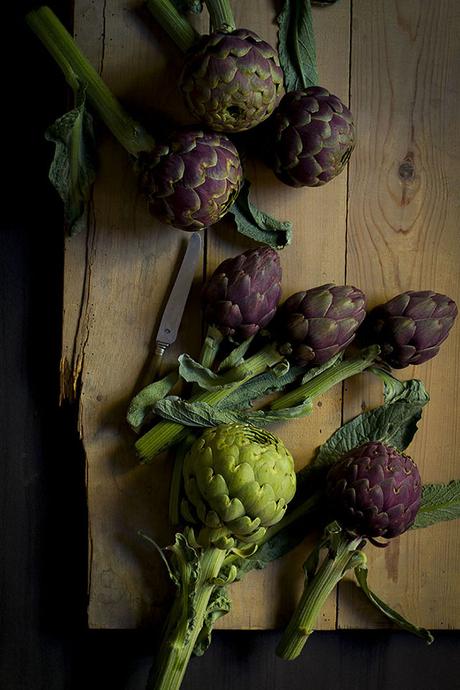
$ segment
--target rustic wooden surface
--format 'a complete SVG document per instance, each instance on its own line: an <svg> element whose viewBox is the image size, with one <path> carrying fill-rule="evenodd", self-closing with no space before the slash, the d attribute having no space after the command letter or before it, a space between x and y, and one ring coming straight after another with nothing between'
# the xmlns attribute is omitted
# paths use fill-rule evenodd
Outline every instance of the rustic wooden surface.
<svg viewBox="0 0 460 690"><path fill-rule="evenodd" d="M341 0L336 6L314 12L321 82L353 107L358 128L358 144L349 171L319 190L291 190L278 183L270 172L252 164L249 171L257 204L277 216L294 221L294 243L282 253L284 295L326 282L352 282L366 291L372 304L407 288L430 287L459 299L456 209L459 197L454 186L459 172L455 111L460 105L457 79L459 14L451 0L430 7L420 0L389 3ZM160 560L137 537L137 529L144 529L165 545L170 537L165 519L169 460L162 456L154 467L138 467L132 449L133 439L124 422L126 407L147 360L151 339L188 235L153 222L138 194L127 156L101 127L101 170L94 192L93 212L88 232L66 242L62 376L63 396L76 395L80 405L79 428L86 452L89 517L89 624L97 628L123 628L149 626L163 614L168 585ZM176 116L181 102L173 86L180 70L180 55L133 0L117 0L107 5L76 0L75 27L77 41L122 102L154 129L153 106ZM385 551L370 552L372 585L398 609L421 624L435 628L457 627L458 621L458 524L452 523L404 536ZM457 380L460 333L457 327L435 361L406 374L424 379L432 398L413 449L426 481L443 481L460 474L453 449L458 446ZM221 624L233 628L269 628L285 623L301 586L301 566L306 546L261 573L252 574L232 589L233 611ZM346 419L377 401L375 388L362 376L358 382L325 396L311 418L275 428L293 452L299 468L308 460L312 450ZM370 612L347 582L326 607L319 627L378 627L387 624ZM248 246L226 223L207 234L206 253L188 304L196 309L201 275ZM237 20L275 41L274 1L233 2ZM178 342L168 355L167 367L182 350L198 353L200 332L185 321ZM205 29L206 17L201 17L198 26Z"/></svg>

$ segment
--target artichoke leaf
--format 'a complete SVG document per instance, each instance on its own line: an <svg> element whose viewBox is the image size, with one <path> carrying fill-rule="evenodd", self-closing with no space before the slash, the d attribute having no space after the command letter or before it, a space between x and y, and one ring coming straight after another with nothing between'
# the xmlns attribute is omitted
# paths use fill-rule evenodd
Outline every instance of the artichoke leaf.
<svg viewBox="0 0 460 690"><path fill-rule="evenodd" d="M305 371L304 367L295 367L291 366L288 372L281 376L276 372L272 370L255 377L244 384L219 403L219 409L245 409L249 407L253 401L258 399L265 395L277 391L283 391L289 385L296 381Z"/></svg>
<svg viewBox="0 0 460 690"><path fill-rule="evenodd" d="M332 366L337 363L343 359L343 352L339 352L328 360L323 364L319 366L308 369L302 378L300 383L303 385L328 369Z"/></svg>
<svg viewBox="0 0 460 690"><path fill-rule="evenodd" d="M365 561L353 569L359 586L372 604L378 610L392 622L402 629L424 639L427 644L431 644L434 640L432 633L426 629L415 625L410 622L384 602L370 589L367 582L368 569Z"/></svg>
<svg viewBox="0 0 460 690"><path fill-rule="evenodd" d="M258 209L249 199L250 182L245 180L236 200L230 208L228 212L232 215L235 221L237 229L240 233L256 241L269 246L275 249L282 249L291 243L292 239L292 223L289 221L279 221L268 214Z"/></svg>
<svg viewBox="0 0 460 690"><path fill-rule="evenodd" d="M203 2L200 0L171 0L171 1L179 12L182 14L192 13L190 14L200 14L203 9Z"/></svg>
<svg viewBox="0 0 460 690"><path fill-rule="evenodd" d="M453 480L444 484L427 484L422 487L422 496L419 510L412 528L422 528L430 526L438 522L451 520L460 518L460 480Z"/></svg>
<svg viewBox="0 0 460 690"><path fill-rule="evenodd" d="M187 383L195 383L201 388L210 391L220 390L232 387L235 383L244 379L247 374L243 372L233 371L226 375L220 375L215 373L195 360L189 355L185 353L179 356L179 374Z"/></svg>
<svg viewBox="0 0 460 690"><path fill-rule="evenodd" d="M312 12L310 0L285 0L282 10L276 19L279 26L278 39L278 49L280 62L284 75L284 83L286 92L298 90L317 85L319 80L317 67L316 48L312 18Z"/></svg>
<svg viewBox="0 0 460 690"><path fill-rule="evenodd" d="M88 209L92 186L96 177L97 156L92 117L86 108L86 89L79 83L76 89L76 107L58 118L45 132L45 138L55 144L54 156L49 171L49 178L64 203L64 213L68 234L72 237L87 226Z"/></svg>
<svg viewBox="0 0 460 690"><path fill-rule="evenodd" d="M191 402L177 398L175 399L166 399L158 401L154 407L156 414L169 421L175 422L185 426L196 427L212 427L224 424L243 421L240 413L229 410L223 410L204 402Z"/></svg>
<svg viewBox="0 0 460 690"><path fill-rule="evenodd" d="M404 451L412 440L417 430L417 425L421 417L423 407L429 401L429 397L422 383L417 380L410 380L403 383L404 390L384 404L372 410L362 413L338 429L320 448L314 460L314 464L332 464L349 451L369 441L379 441L395 448L400 451Z"/></svg>
<svg viewBox="0 0 460 690"><path fill-rule="evenodd" d="M221 362L218 368L218 372L223 372L237 366L243 362L244 357L248 350L255 336L250 337L241 343L231 351L229 355Z"/></svg>
<svg viewBox="0 0 460 690"><path fill-rule="evenodd" d="M159 380L143 388L130 402L127 413L127 419L128 423L135 432L139 433L141 429L154 415L154 405L168 394L176 384L178 380L178 376L176 372L172 372Z"/></svg>
<svg viewBox="0 0 460 690"><path fill-rule="evenodd" d="M217 620L227 614L231 608L231 601L225 586L216 586L212 593L208 604L202 629L199 634L193 650L194 656L202 656L211 644L211 636L213 628Z"/></svg>

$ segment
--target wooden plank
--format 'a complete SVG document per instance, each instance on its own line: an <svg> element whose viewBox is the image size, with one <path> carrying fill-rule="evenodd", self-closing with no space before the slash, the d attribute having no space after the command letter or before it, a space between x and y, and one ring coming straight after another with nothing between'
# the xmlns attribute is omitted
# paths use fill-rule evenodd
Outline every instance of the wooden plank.
<svg viewBox="0 0 460 690"><path fill-rule="evenodd" d="M457 113L460 107L458 72L460 65L460 15L456 2L426 3L415 0L369 3L364 0L356 0L353 4L351 104L358 121L359 143L350 165L350 186L347 279L366 290L371 306L407 289L432 289L460 300L459 270L460 256L458 221L460 158ZM385 600L418 624L435 628L455 627L459 621L460 582L458 576L460 560L458 545L460 527L458 520L404 535L385 549L368 548L371 584ZM459 476L458 446L460 441L459 394L460 329L457 324L438 356L426 364L403 371L404 378L422 378L431 396L414 443L408 450L420 466L423 482L446 481ZM380 627L388 624L367 606L360 594L348 584L340 589L338 627ZM378 400L376 384L369 379L365 385L346 386L345 417L350 418Z"/></svg>
<svg viewBox="0 0 460 690"><path fill-rule="evenodd" d="M334 6L314 11L321 83L348 103L350 78L350 21L353 14L352 105L358 124L359 144L352 158L349 211L347 172L323 188L296 190L285 187L263 166L248 160L248 173L257 205L276 216L294 221L294 244L282 252L283 295L327 282L350 282L362 287L374 303L408 287L428 286L455 296L458 256L453 225L455 197L452 186L459 168L452 141L458 97L453 75L459 42L438 40L447 21L451 33L458 24L451 1L425 11L420 1L377 5L376 16L363 1L342 0ZM151 218L137 189L129 158L101 127L101 165L88 232L67 242L64 308L63 361L63 395L76 393L80 407L80 430L87 459L90 530L89 624L101 628L130 628L155 624L164 614L169 587L160 557L136 536L142 528L164 546L172 539L167 523L167 494L170 460L163 455L153 467L139 467L124 418L127 404L140 379L157 322L189 234L163 226ZM154 128L157 108L182 122L188 121L176 88L181 62L180 55L134 0L116 0L109 5L76 1L75 29L78 42L128 109ZM426 616L423 625L455 625L454 586L452 577L443 574L441 592L434 592L434 577L423 576L423 562L440 562L438 569L458 566L453 547L456 525L442 525L444 539L426 544L426 532L407 534L405 550L395 546L373 555L373 584L407 615L416 608ZM414 447L426 481L439 481L456 476L452 450L458 446L458 424L455 417L458 334L453 335L433 364L424 365L423 376L433 398ZM219 623L225 628L269 628L285 624L302 586L301 567L309 542L263 572L253 573L231 590L234 610ZM359 388L347 384L344 405L339 388L323 398L311 418L273 427L293 453L299 468L308 461L314 448L341 424L342 410L347 418L379 400L374 388L361 376ZM197 311L201 275L212 272L221 260L252 246L224 222L207 232L207 252L198 272L187 309ZM323 612L320 628L380 626L383 621L371 615L347 584L340 591L338 614L334 595ZM237 24L252 28L272 43L276 43L275 5L271 0L234 1ZM171 366L180 350L198 354L200 327L190 330L191 321L185 321L177 344L171 350L164 368ZM441 469L433 460L442 449L450 449ZM207 30L207 16L197 19L200 30ZM443 108L443 88L447 90L450 108ZM446 415L442 403L446 398L452 405ZM400 601L391 596L397 584ZM415 572L418 588L409 585Z"/></svg>
<svg viewBox="0 0 460 690"><path fill-rule="evenodd" d="M149 622L159 615L170 587L159 557L142 543L136 530L143 529L164 545L171 539L167 525L168 459L161 458L155 471L138 465L133 452L134 439L124 420L128 403L141 378L162 307L169 291L189 234L162 225L149 216L144 199L139 194L130 159L102 127L99 132L100 150L100 170L95 188L90 227L87 234L67 242L64 310L63 375L63 392L78 391L80 408L79 425L87 460L87 481L90 534L89 595L89 626L94 627L135 627ZM130 110L155 125L155 111L159 108L177 120L184 116L174 87L181 65L181 57L146 16L138 17L138 2L112 2L109 11L101 4L76 3L75 26L77 41L118 97L129 105ZM199 328L189 325L182 328L177 342L165 357L165 370L176 360L179 352L199 348ZM204 270L200 265L187 308L197 309L197 289Z"/></svg>

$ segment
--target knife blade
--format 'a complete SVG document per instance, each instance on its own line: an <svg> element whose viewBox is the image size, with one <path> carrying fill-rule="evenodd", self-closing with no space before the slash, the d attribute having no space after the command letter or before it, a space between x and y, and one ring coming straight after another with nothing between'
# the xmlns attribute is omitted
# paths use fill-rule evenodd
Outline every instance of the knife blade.
<svg viewBox="0 0 460 690"><path fill-rule="evenodd" d="M164 354L167 349L177 338L179 328L201 251L201 236L199 232L194 232L191 236L179 270L165 307L162 316L155 339L153 356L149 366L146 379L148 384L155 380L159 372Z"/></svg>

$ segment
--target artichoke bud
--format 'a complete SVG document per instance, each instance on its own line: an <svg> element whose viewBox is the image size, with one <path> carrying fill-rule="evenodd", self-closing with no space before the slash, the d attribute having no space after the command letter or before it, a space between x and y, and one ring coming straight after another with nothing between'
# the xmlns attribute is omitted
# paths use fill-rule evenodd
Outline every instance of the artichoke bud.
<svg viewBox="0 0 460 690"><path fill-rule="evenodd" d="M426 362L438 353L441 345L448 336L459 311L454 301L445 295L429 291L407 291L396 296L384 304L377 306L369 313L360 330L360 338L364 343L377 343L381 349L381 359L391 367L397 369Z"/></svg>
<svg viewBox="0 0 460 690"><path fill-rule="evenodd" d="M182 505L183 517L202 524L197 540L203 546L213 545L227 549L240 549L245 544L257 544L264 536L268 527L276 523L283 517L288 503L295 494L296 480L293 458L280 439L270 433L247 424L234 423L207 429L193 444L184 459L184 489L186 497Z"/></svg>
<svg viewBox="0 0 460 690"><path fill-rule="evenodd" d="M215 131L236 132L247 130L261 123L270 116L277 104L283 85L283 74L280 67L276 50L249 29L237 29L229 32L217 31L208 36L203 36L189 53L180 81L180 88L189 109L193 115Z"/></svg>
<svg viewBox="0 0 460 690"><path fill-rule="evenodd" d="M368 442L350 452L332 466L327 476L327 486L326 491L330 507L335 519L339 520L340 524L354 533L372 540L377 537L392 538L405 532L413 523L420 505L422 486L419 471L414 461L408 456L380 442Z"/></svg>
<svg viewBox="0 0 460 690"><path fill-rule="evenodd" d="M294 187L323 185L338 175L347 164L355 145L355 138L352 114L339 98L323 88L316 85L308 88L288 93L283 97L272 119L270 131L270 141L273 154L271 166L278 178L284 183Z"/></svg>
<svg viewBox="0 0 460 690"><path fill-rule="evenodd" d="M239 255L225 260L219 265L203 288L202 297L206 320L220 331L225 336L229 336L236 340L245 340L254 335L267 325L274 316L281 296L281 269L279 255L274 249L264 246L249 250Z"/></svg>
<svg viewBox="0 0 460 690"><path fill-rule="evenodd" d="M343 350L352 342L358 328L365 318L366 299L362 291L352 286L336 286L332 284L326 284L306 291L295 293L286 300L278 310L276 318L272 324L273 333L283 349L290 348L290 358L296 365L321 365Z"/></svg>
<svg viewBox="0 0 460 690"><path fill-rule="evenodd" d="M147 198L150 212L161 221L175 227L190 231L200 230L216 223L223 217L233 203L239 193L243 177L242 169L238 151L232 142L224 135L199 129L185 128L172 135L166 143L159 143L151 152L142 154L138 162L141 189Z"/></svg>

